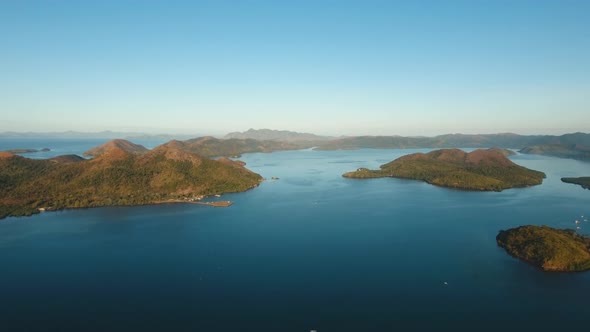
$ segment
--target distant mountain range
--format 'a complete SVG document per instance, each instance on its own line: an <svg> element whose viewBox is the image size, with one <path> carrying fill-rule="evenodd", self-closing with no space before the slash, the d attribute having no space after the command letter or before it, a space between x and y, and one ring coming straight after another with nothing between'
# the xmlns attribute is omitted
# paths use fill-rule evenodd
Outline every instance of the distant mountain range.
<svg viewBox="0 0 590 332"><path fill-rule="evenodd" d="M318 148L322 150L354 149L365 148L381 148L385 149L394 148L400 149L407 148L483 148L496 147L518 149L522 149L529 146L550 144L559 145L567 145L574 144L590 146L590 134L582 133L565 134L560 136L544 135L521 135L510 133L504 133L500 134L484 134L480 135L476 134L450 134L431 137L376 136L364 136L340 138L322 143Z"/></svg>
<svg viewBox="0 0 590 332"><path fill-rule="evenodd" d="M90 132L67 131L61 132L17 132L10 131L6 132L0 132L0 138L61 138L84 139L104 138L109 139L121 138L126 139L149 139L160 140L183 139L188 139L196 136L197 135L175 134L152 134L136 132L118 132L112 131Z"/></svg>
<svg viewBox="0 0 590 332"><path fill-rule="evenodd" d="M206 157L229 156L238 156L243 153L256 152L266 152L312 148L320 150L350 150L366 148L386 149L449 148L488 148L495 147L517 149L522 153L547 155L564 158L570 158L582 160L590 160L590 134L579 132L557 136L553 135L520 135L512 133L488 134L449 134L430 137L374 136L332 137L284 130L255 129L250 129L244 132L235 132L225 135L223 139L216 138L209 136L194 138L184 135L156 135L132 133L120 133L108 131L97 133L64 132L60 133L0 133L0 137L51 137L74 138L93 138L116 137L139 139L158 139L164 141L172 139L178 145L182 145L183 149Z"/></svg>
<svg viewBox="0 0 590 332"><path fill-rule="evenodd" d="M262 140L285 141L289 142L298 141L324 141L334 139L333 137L321 136L309 133L300 133L291 131L283 130L259 129L249 129L248 131L242 132L233 132L228 134L223 138L228 139L249 139Z"/></svg>
<svg viewBox="0 0 590 332"><path fill-rule="evenodd" d="M416 148L485 148L496 147L518 149L520 153L546 155L558 157L585 160L590 160L590 134L582 133L565 134L560 136L544 135L532 135L528 136L509 133L503 134L470 135L458 134L451 134L432 137L373 136L348 137L322 142L316 148L320 150L349 150L365 148L395 149Z"/></svg>

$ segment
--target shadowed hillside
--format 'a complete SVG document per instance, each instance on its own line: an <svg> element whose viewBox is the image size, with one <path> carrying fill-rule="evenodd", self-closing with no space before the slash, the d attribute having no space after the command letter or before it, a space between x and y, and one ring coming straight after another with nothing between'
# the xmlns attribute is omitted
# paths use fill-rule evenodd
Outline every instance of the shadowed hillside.
<svg viewBox="0 0 590 332"><path fill-rule="evenodd" d="M575 184L579 185L583 188L586 189L590 189L590 177L581 177L573 178L563 177L565 178L561 178L561 181L565 183Z"/></svg>
<svg viewBox="0 0 590 332"><path fill-rule="evenodd" d="M590 160L590 145L574 144L546 144L544 145L536 145L524 148L518 152L528 154L547 155L562 158L568 158L582 160Z"/></svg>

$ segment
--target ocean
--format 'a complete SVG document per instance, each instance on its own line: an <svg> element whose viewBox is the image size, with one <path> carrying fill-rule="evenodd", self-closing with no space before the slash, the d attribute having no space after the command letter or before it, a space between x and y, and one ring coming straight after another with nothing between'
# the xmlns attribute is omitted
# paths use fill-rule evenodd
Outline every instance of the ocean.
<svg viewBox="0 0 590 332"><path fill-rule="evenodd" d="M530 224L575 229L574 220L590 215L590 191L559 181L564 176L590 176L590 162L522 154L511 157L516 164L547 173L543 185L500 192L468 192L437 187L418 181L387 178L363 180L341 178L342 173L362 167L375 168L402 155L430 150L362 150L350 151L320 151L308 150L245 154L239 159L268 180L248 192L222 195L235 203L228 209L186 204L70 210L0 220L0 330L7 331L364 331L538 329L578 327L590 318L590 273L547 273L510 256L494 241L499 230ZM0 149L51 147L51 152L33 155L41 159L64 153L80 153L106 140L43 140L32 146L32 140L2 139ZM583 221L579 232L590 235L590 224Z"/></svg>

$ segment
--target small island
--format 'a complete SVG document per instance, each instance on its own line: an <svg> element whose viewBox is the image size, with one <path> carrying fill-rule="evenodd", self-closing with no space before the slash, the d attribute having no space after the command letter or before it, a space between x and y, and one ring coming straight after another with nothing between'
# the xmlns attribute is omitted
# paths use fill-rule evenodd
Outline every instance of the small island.
<svg viewBox="0 0 590 332"><path fill-rule="evenodd" d="M590 269L590 238L578 234L573 230L566 230L556 229L546 226L533 226L529 225L500 231L496 238L498 245L506 250L509 254L532 264L546 271L572 272L583 271Z"/></svg>
<svg viewBox="0 0 590 332"><path fill-rule="evenodd" d="M23 154L41 152L45 152L52 151L48 148L43 148L41 149L15 149L3 151L4 152L10 153L13 154Z"/></svg>
<svg viewBox="0 0 590 332"><path fill-rule="evenodd" d="M590 189L590 177L564 177L565 178L561 178L561 181L565 183L575 184L579 185L583 188L586 189Z"/></svg>
<svg viewBox="0 0 590 332"><path fill-rule="evenodd" d="M526 168L515 164L506 157L508 153L499 149L478 150L468 153L458 149L442 149L426 153L417 153L401 157L389 163L382 165L379 170L372 170L365 168L360 168L355 171L343 174L344 177L361 179L372 178L390 177L419 180L439 186L465 190L484 191L500 191L511 188L532 186L541 184L545 177L544 173Z"/></svg>
<svg viewBox="0 0 590 332"><path fill-rule="evenodd" d="M84 208L106 206L120 206L171 203L191 203L219 207L231 206L232 201L221 201L205 202L200 199L219 194L244 191L258 186L262 180L261 176L245 168L243 162L222 158L215 160L204 157L186 150L172 142L160 145L152 150L125 140L113 140L84 153L94 158L86 159L76 155L67 155L46 159L30 159L7 152L0 152L0 219L9 216L28 216L39 212L75 208Z"/></svg>

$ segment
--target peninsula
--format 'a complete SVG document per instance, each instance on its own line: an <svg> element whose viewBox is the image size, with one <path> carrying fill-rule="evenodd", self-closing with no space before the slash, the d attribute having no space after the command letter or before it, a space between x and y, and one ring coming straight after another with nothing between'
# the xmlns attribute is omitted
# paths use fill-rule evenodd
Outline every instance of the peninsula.
<svg viewBox="0 0 590 332"><path fill-rule="evenodd" d="M466 190L485 191L500 191L511 188L524 187L541 184L545 176L542 172L531 170L513 163L506 157L504 152L494 149L485 150L481 149L468 153L458 149L443 149L425 153L417 153L404 156L381 166L379 170L371 170L364 168L343 174L343 177L363 179L370 178L393 177L397 178L421 180L434 185Z"/></svg>
<svg viewBox="0 0 590 332"><path fill-rule="evenodd" d="M581 177L573 178L563 177L565 178L561 178L561 181L565 183L568 183L580 185L582 188L586 189L590 189L590 177Z"/></svg>
<svg viewBox="0 0 590 332"><path fill-rule="evenodd" d="M578 234L573 230L562 230L544 226L533 226L529 225L500 231L496 238L498 245L506 250L511 255L528 262L546 271L556 271L571 272L582 271L590 269L590 238Z"/></svg>
<svg viewBox="0 0 590 332"><path fill-rule="evenodd" d="M172 144L163 144L151 150L124 140L113 140L86 153L95 157L87 159L71 155L42 160L31 159L5 152L0 152L0 217L31 215L39 211L119 205L136 205L155 204L165 202L194 201L203 196L245 191L257 186L262 180L261 176L246 169L243 163L224 158L214 160L177 148Z"/></svg>
<svg viewBox="0 0 590 332"><path fill-rule="evenodd" d="M528 154L545 155L562 158L578 159L579 160L590 161L590 145L576 144L546 144L542 145L536 145L523 148L519 152Z"/></svg>

